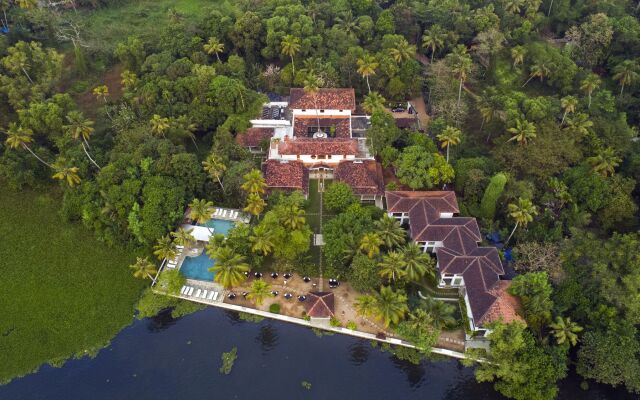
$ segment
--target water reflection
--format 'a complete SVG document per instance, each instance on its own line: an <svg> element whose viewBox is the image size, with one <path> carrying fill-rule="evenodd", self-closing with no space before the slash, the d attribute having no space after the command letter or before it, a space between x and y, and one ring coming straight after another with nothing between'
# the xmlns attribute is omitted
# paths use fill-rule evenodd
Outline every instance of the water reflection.
<svg viewBox="0 0 640 400"><path fill-rule="evenodd" d="M260 331L256 338L256 342L260 344L263 354L264 354L276 348L278 343L278 332L276 328L270 324L267 324L260 327Z"/></svg>
<svg viewBox="0 0 640 400"><path fill-rule="evenodd" d="M238 312L234 311L227 310L223 310L226 319L233 325L237 325L243 323L244 321L240 319L240 316Z"/></svg>
<svg viewBox="0 0 640 400"><path fill-rule="evenodd" d="M411 389L415 389L419 388L424 380L425 373L426 373L423 363L417 365L408 361L401 360L394 356L391 356L390 359L395 367L405 373L407 381Z"/></svg>
<svg viewBox="0 0 640 400"><path fill-rule="evenodd" d="M146 320L146 324L148 331L153 332L160 332L165 330L174 325L178 321L171 316L171 309L167 309L162 311L154 317L150 318Z"/></svg>
<svg viewBox="0 0 640 400"><path fill-rule="evenodd" d="M366 341L361 340L352 344L348 348L349 356L349 360L352 365L357 366L361 365L367 362L368 360L371 349L371 345Z"/></svg>

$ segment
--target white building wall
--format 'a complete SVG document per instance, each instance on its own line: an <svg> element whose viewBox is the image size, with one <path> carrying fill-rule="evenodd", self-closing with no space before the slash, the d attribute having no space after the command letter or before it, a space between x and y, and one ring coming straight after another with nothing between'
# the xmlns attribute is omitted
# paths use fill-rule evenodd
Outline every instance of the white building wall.
<svg viewBox="0 0 640 400"><path fill-rule="evenodd" d="M351 110L326 109L322 110L323 109L304 109L306 110L298 109L293 109L292 111L294 116L322 116L351 117Z"/></svg>

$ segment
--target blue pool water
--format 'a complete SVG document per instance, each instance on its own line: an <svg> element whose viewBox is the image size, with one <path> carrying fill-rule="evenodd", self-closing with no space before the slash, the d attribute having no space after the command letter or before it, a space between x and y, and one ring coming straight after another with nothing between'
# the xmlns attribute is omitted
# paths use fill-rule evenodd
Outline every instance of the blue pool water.
<svg viewBox="0 0 640 400"><path fill-rule="evenodd" d="M203 250L203 253L196 257L191 257L187 256L180 267L180 271L186 278L207 281L213 281L215 274L207 269L211 268L215 264L215 260L209 258L207 254Z"/></svg>
<svg viewBox="0 0 640 400"><path fill-rule="evenodd" d="M214 234L222 234L226 237L229 231L233 228L235 223L232 221L216 219L211 219L204 225L214 229Z"/></svg>

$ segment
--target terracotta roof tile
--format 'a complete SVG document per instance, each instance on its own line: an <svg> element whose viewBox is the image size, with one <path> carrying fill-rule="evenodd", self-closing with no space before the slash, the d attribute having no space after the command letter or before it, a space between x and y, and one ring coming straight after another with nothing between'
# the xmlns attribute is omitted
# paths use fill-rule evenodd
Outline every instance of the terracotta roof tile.
<svg viewBox="0 0 640 400"><path fill-rule="evenodd" d="M373 160L368 160L360 162L356 161L341 161L336 168L334 172L334 179L348 184L356 195L382 195L384 192L384 187L382 174L382 170L380 164Z"/></svg>
<svg viewBox="0 0 640 400"><path fill-rule="evenodd" d="M294 136L301 137L311 137L317 131L318 119L319 119L321 128L334 127L335 129L333 137L340 138L351 138L350 123L350 117L344 117L339 118L335 117L328 117L320 115L319 117L313 116L296 116L294 119ZM309 134L310 129L312 133Z"/></svg>
<svg viewBox="0 0 640 400"><path fill-rule="evenodd" d="M247 129L245 133L238 133L236 136L236 143L242 146L249 147L259 147L263 141L271 139L274 133L274 128L260 128L252 127Z"/></svg>
<svg viewBox="0 0 640 400"><path fill-rule="evenodd" d="M296 138L290 139L286 138L278 144L278 152L282 155L334 155L340 156L345 155L356 155L358 152L358 144L357 139L329 138L325 139L301 138Z"/></svg>
<svg viewBox="0 0 640 400"><path fill-rule="evenodd" d="M301 88L291 88L289 106L290 109L321 109L348 110L355 111L356 108L355 93L354 89L342 88L323 88L319 90L315 96L309 95Z"/></svg>
<svg viewBox="0 0 640 400"><path fill-rule="evenodd" d="M488 292L495 297L495 300L482 316L478 320L478 325L484 325L499 320L505 323L510 323L516 321L525 322L519 314L521 307L519 299L509 293L507 289L511 286L511 281L507 280L501 280L494 285Z"/></svg>
<svg viewBox="0 0 640 400"><path fill-rule="evenodd" d="M309 292L304 305L308 316L316 318L329 318L334 316L334 305L335 301L333 292Z"/></svg>
<svg viewBox="0 0 640 400"><path fill-rule="evenodd" d="M387 208L389 212L409 212L414 206L423 201L429 202L429 207L441 213L445 212L450 213L457 213L459 210L456 197L454 191L388 191L385 195L387 199Z"/></svg>
<svg viewBox="0 0 640 400"><path fill-rule="evenodd" d="M299 190L308 193L308 171L300 161L290 161L268 160L263 165L263 172L266 183L270 190L279 190L290 191Z"/></svg>

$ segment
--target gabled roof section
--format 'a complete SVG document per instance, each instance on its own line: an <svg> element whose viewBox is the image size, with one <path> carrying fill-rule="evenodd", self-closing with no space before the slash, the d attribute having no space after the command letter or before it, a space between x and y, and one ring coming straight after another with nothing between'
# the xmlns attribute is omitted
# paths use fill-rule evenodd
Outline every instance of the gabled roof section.
<svg viewBox="0 0 640 400"><path fill-rule="evenodd" d="M310 317L317 318L329 318L334 316L334 305L335 301L333 292L310 292L307 296L307 298L304 304L307 313Z"/></svg>
<svg viewBox="0 0 640 400"><path fill-rule="evenodd" d="M236 143L242 146L247 147L259 147L263 141L271 139L274 134L274 128L262 128L252 127L247 129L245 133L238 133L236 136Z"/></svg>
<svg viewBox="0 0 640 400"><path fill-rule="evenodd" d="M356 155L358 152L358 144L357 139L332 138L328 139L312 138L296 138L290 139L286 137L278 145L278 153L282 155L319 155L323 156L334 155L338 156L347 155Z"/></svg>
<svg viewBox="0 0 640 400"><path fill-rule="evenodd" d="M263 172L266 183L270 190L277 190L290 191L299 190L308 194L308 171L301 161L290 161L268 160L263 165Z"/></svg>
<svg viewBox="0 0 640 400"><path fill-rule="evenodd" d="M407 213L420 202L426 202L430 209L437 211L439 217L439 213L458 213L459 211L456 197L454 191L387 191L385 195L387 200L387 210L390 212L403 213Z"/></svg>
<svg viewBox="0 0 640 400"><path fill-rule="evenodd" d="M365 161L341 161L336 168L334 174L334 179L348 184L356 195L382 195L384 192L384 186L383 182L382 169L379 163L374 160L369 160Z"/></svg>
<svg viewBox="0 0 640 400"><path fill-rule="evenodd" d="M319 89L317 93L313 96L305 92L303 88L290 88L290 96L289 109L317 109L350 110L354 113L356 108L355 93L354 88L325 88Z"/></svg>
<svg viewBox="0 0 640 400"><path fill-rule="evenodd" d="M501 280L494 285L489 291L489 294L495 297L495 300L482 316L478 320L478 325L485 325L491 322L500 320L505 323L510 323L516 321L525 322L519 314L521 307L518 298L508 293L508 289L513 281L507 280Z"/></svg>

